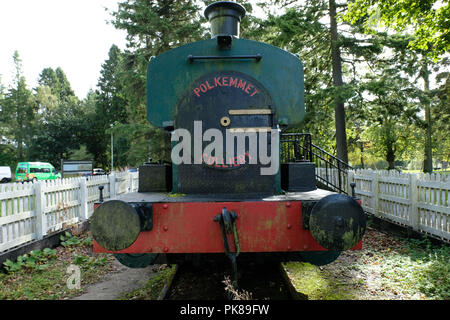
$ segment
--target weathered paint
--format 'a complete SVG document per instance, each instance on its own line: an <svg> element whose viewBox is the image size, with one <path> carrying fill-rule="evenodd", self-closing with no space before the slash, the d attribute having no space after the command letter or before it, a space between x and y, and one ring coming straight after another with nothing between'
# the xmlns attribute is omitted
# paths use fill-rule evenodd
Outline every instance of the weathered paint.
<svg viewBox="0 0 450 320"><path fill-rule="evenodd" d="M365 217L361 206L352 198L348 196L340 194L335 194L322 198L313 208L309 220L309 226L314 239L323 246L330 250L334 250L338 251L347 250L353 247L360 242L364 234L366 226Z"/></svg>
<svg viewBox="0 0 450 320"><path fill-rule="evenodd" d="M291 201L289 206L284 202L247 201L249 202L196 202L174 203L153 203L154 225L151 231L141 232L136 241L129 248L119 251L114 251L120 253L219 253L224 252L223 242L219 224L213 221L214 217L221 212L223 207L237 213L236 227L238 232L241 252L273 252L320 251L327 250L316 242L309 231L302 228L301 207L301 201ZM112 252L101 247L98 243L94 241L94 252ZM230 250L235 250L232 235L229 235ZM361 249L361 243L353 249Z"/></svg>
<svg viewBox="0 0 450 320"><path fill-rule="evenodd" d="M125 202L117 200L112 200L103 203L96 209L90 219L90 229L96 241L112 250L118 250L127 248L138 238L141 228L141 223L138 213L129 205Z"/></svg>
<svg viewBox="0 0 450 320"><path fill-rule="evenodd" d="M190 193L252 193L271 194L277 191L276 175L261 175L261 169L268 165L250 164L253 160L250 155L251 151L259 144L255 135L256 146L247 141L243 150L239 150L236 142L233 149L227 150L230 138L226 133L228 129L263 127L274 128L273 110L276 108L271 97L265 88L255 79L243 73L234 71L220 71L206 74L197 79L188 86L177 104L174 121L174 127L188 130L191 134L189 156L190 163L179 164L177 182L177 192ZM211 142L207 140L202 142L198 132L205 132L210 129L214 129L222 134L223 139L220 143L223 151L221 155L217 157L195 152L195 147L199 140L199 145L203 151ZM236 110L246 110L250 108L269 111L262 115L230 115L231 125L225 127L220 125L220 119L229 114L230 109ZM195 128L196 121L201 121L200 127ZM233 157L236 163L232 165Z"/></svg>
<svg viewBox="0 0 450 320"><path fill-rule="evenodd" d="M162 127L164 122L171 121L175 118L175 110L179 99L190 85L197 79L205 74L223 71L237 71L246 74L255 79L265 87L272 97L276 106L275 112L278 119L289 119L289 126L294 126L300 123L305 116L304 93L304 77L302 63L297 57L279 48L263 43L234 37L232 46L230 50L220 50L217 45L217 39L204 40L184 45L166 52L150 60L147 73L147 119L153 126ZM219 56L248 55L251 54L261 54L262 58L258 63L253 60L209 60L195 61L191 63L187 60L188 55L201 56Z"/></svg>

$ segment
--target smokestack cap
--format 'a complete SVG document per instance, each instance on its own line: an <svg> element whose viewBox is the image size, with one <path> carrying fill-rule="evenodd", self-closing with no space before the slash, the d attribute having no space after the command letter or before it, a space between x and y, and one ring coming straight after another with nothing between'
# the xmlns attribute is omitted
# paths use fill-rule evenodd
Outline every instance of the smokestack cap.
<svg viewBox="0 0 450 320"><path fill-rule="evenodd" d="M205 17L208 19L211 25L211 34L212 38L213 38L219 35L228 35L239 36L239 28L241 19L245 16L246 11L244 7L239 4L235 2L227 1L219 1L209 5L204 12Z"/></svg>

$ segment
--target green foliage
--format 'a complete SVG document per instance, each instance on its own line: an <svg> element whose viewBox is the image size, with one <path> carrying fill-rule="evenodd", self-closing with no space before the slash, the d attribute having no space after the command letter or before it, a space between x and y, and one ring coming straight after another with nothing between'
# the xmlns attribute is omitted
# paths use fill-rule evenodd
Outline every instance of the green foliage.
<svg viewBox="0 0 450 320"><path fill-rule="evenodd" d="M4 266L5 270L9 273L15 273L21 271L22 269L40 271L46 270L49 266L48 261L56 258L56 250L48 248L43 249L45 250L34 250L28 253L18 257L16 263L8 259L4 262Z"/></svg>
<svg viewBox="0 0 450 320"><path fill-rule="evenodd" d="M57 250L48 248L41 250L35 250L19 258L16 262L7 261L4 269L11 268L8 273L0 273L0 300L19 300L56 300L67 299L82 293L82 289L78 290L68 289L66 283L68 276L67 270L68 266L76 261L81 270L81 283L83 287L97 281L101 275L108 271L111 271L111 265L107 255L101 254L90 256L89 253L90 249L83 247L71 247L67 250Z"/></svg>
<svg viewBox="0 0 450 320"><path fill-rule="evenodd" d="M336 101L344 103L347 143L352 165L374 164L381 161L389 162L389 167L398 160L410 161L428 158L422 150L431 145L435 159L447 162L450 151L448 108L449 85L448 60L444 57L436 63L431 62L430 57L441 57L442 50L448 50L448 28L444 28L449 8L448 2L404 0L400 1L359 0L337 2L338 21L337 38L331 47L330 12L330 1L304 1L274 0L257 5L267 13L267 19L253 16L255 5L246 0L238 1L247 9L247 15L241 24L241 37L265 42L282 48L298 55L304 66L306 117L301 126L288 130L292 132L310 132L313 136L313 142L331 153L336 154ZM14 168L18 160L47 161L58 167L61 159L93 159L94 165L108 169L111 162L111 134L114 138L114 162L117 167L137 166L148 159L170 161L170 136L163 131L148 124L146 117L146 72L149 58L184 44L209 37L208 25L199 4L209 4L214 0L196 1L192 0L174 1L123 0L119 2L118 9L110 12L112 25L127 32L127 49L121 50L113 44L102 66L97 91L92 91L82 100L76 97L62 68L44 68L39 76L37 88L28 90L18 52L13 55L14 72L12 85L7 87L0 84L0 163ZM394 28L399 34L382 32L373 27L380 22ZM333 67L333 49L339 48L341 68ZM422 82L429 83L432 73L436 74L438 88L431 88ZM342 74L342 85L336 85L333 70ZM412 25L416 31L411 37L405 30ZM430 133L433 139L424 140Z"/></svg>
<svg viewBox="0 0 450 320"><path fill-rule="evenodd" d="M15 141L17 145L16 149L17 159L18 161L22 161L27 158L28 158L30 149L26 146L31 146L31 139L33 136L33 122L35 118L35 109L32 102L32 93L27 87L25 78L22 74L22 62L20 58L19 53L15 50L13 58L15 69L15 73L12 85L6 93L2 108L2 120L7 126L7 137Z"/></svg>
<svg viewBox="0 0 450 320"><path fill-rule="evenodd" d="M157 300L161 293L164 287L171 277L175 274L176 270L176 265L161 265L158 269L157 274L146 282L144 286L138 289L128 292L121 297L119 297L119 300Z"/></svg>
<svg viewBox="0 0 450 320"><path fill-rule="evenodd" d="M85 247L90 246L94 243L93 242L91 237L87 237L83 239L82 240L66 231L64 235L60 235L61 245L65 247L78 247L83 246Z"/></svg>
<svg viewBox="0 0 450 320"><path fill-rule="evenodd" d="M395 253L385 259L385 264L383 267L382 275L387 278L386 285L390 287L398 286L405 292L411 293L418 291L430 298L446 300L450 298L450 267L448 263L450 260L450 247L445 245L432 245L430 241L426 238L422 240L409 239L406 244L407 248L406 255Z"/></svg>
<svg viewBox="0 0 450 320"><path fill-rule="evenodd" d="M428 55L435 60L450 50L450 43L448 18L450 15L450 5L448 1L426 0L417 1L415 0L404 0L400 1L392 0L356 0L349 3L348 10L344 17L344 19L353 23L359 23L364 22L364 27L367 32L371 32L376 26L386 26L398 31L404 31L412 29L414 37L410 39L409 46L413 49L427 51Z"/></svg>
<svg viewBox="0 0 450 320"><path fill-rule="evenodd" d="M408 248L411 256L411 260L422 263L424 265L420 268L414 268L413 274L417 276L419 289L427 295L439 297L443 299L450 299L450 280L449 276L450 272L450 267L448 262L450 261L450 247L445 245L434 245L426 238L422 240L410 240Z"/></svg>
<svg viewBox="0 0 450 320"><path fill-rule="evenodd" d="M365 237L362 251L344 251L336 261L328 265L320 267L314 266L307 263L285 263L284 267L297 290L302 293L307 295L310 300L321 299L345 300L386 299L419 299L448 300L450 296L450 267L448 263L450 259L450 247L445 244L433 244L426 238L421 240L407 239L395 239L391 236L379 236L375 238L373 234Z"/></svg>
<svg viewBox="0 0 450 320"><path fill-rule="evenodd" d="M127 123L127 104L122 91L123 87L120 80L121 65L123 58L123 54L116 45L112 45L109 51L108 58L102 66L101 75L98 81L98 90L95 95L90 94L89 98L92 99L93 109L89 110L91 113L92 120L97 125L88 127L85 131L90 138L85 140L88 149L94 156L94 161L106 169L108 163L110 163L105 155L111 148L110 143L110 133L109 135L110 126L116 123ZM118 165L126 166L128 162L122 160L120 156L127 151L127 147L123 148L117 148L118 144L118 137L116 134L114 149L115 159L114 163Z"/></svg>
<svg viewBox="0 0 450 320"><path fill-rule="evenodd" d="M118 10L111 13L113 18L112 23L116 28L127 31L128 48L121 56L121 61L117 66L116 73L120 76L117 84L121 89L116 94L126 101L124 109L127 113L127 121L116 120L113 131L121 138L116 145L117 153L121 154L118 164L138 165L150 157L154 160L169 160L167 155L170 154L170 143L167 143L168 136L157 129L151 127L146 120L146 77L147 65L150 57L158 55L168 50L184 44L203 39L205 30L200 23L205 20L199 15L199 8L194 1L189 0L177 1L170 0L164 1L128 0L119 3Z"/></svg>
<svg viewBox="0 0 450 320"><path fill-rule="evenodd" d="M95 257L90 257L86 255L82 255L74 254L73 263L85 269L90 268L94 268L98 266L104 266L107 262L107 257L103 256Z"/></svg>
<svg viewBox="0 0 450 320"><path fill-rule="evenodd" d="M89 257L88 256L80 255L75 255L74 258L73 263L79 265L87 263L89 261Z"/></svg>
<svg viewBox="0 0 450 320"><path fill-rule="evenodd" d="M7 144L0 146L0 156L6 163L15 164L19 161L48 161L58 166L61 158L67 158L70 149L79 149L79 139L83 132L82 125L84 118L80 108L80 104L61 68L54 70L50 68L45 68L40 75L38 87L32 92L27 87L25 77L22 76L22 70L20 56L16 51L14 55L15 73L15 78L12 85L6 92L1 104L1 111L0 121L3 125L4 133L7 139ZM13 153L9 152L12 148Z"/></svg>

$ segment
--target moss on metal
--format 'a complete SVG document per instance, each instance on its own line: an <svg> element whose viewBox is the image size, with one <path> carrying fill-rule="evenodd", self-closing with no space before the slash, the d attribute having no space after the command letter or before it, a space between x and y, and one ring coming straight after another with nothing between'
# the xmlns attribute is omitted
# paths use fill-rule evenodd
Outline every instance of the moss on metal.
<svg viewBox="0 0 450 320"><path fill-rule="evenodd" d="M342 195L332 195L324 198L314 206L309 221L309 226L313 237L320 245L330 250L342 251L350 249L355 246L360 242L365 231L365 219L361 207L350 197Z"/></svg>
<svg viewBox="0 0 450 320"><path fill-rule="evenodd" d="M135 210L125 202L117 200L112 200L104 203L97 208L90 219L90 229L95 240L104 248L110 250L122 250L129 247L137 238L141 230L140 221L139 217Z"/></svg>

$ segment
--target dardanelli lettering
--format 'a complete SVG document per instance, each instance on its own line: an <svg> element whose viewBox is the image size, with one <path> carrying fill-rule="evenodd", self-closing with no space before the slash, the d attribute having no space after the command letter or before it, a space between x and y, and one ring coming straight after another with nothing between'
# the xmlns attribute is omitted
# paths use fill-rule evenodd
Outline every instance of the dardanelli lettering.
<svg viewBox="0 0 450 320"><path fill-rule="evenodd" d="M218 87L233 87L241 90L250 96L254 96L260 92L254 85L244 80L237 77L225 76L218 76L208 80L206 80L193 90L193 93L198 97L205 93Z"/></svg>

